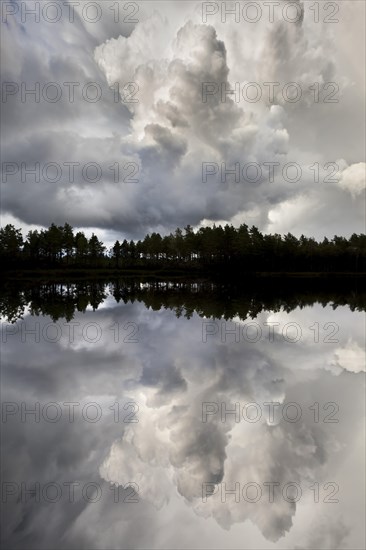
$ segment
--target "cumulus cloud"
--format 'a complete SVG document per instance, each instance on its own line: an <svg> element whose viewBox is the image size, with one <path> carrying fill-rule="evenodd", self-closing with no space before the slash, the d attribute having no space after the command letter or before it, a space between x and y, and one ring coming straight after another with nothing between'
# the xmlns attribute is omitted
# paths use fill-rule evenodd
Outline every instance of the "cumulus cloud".
<svg viewBox="0 0 366 550"><path fill-rule="evenodd" d="M271 23L265 18L254 25L224 23L219 16L210 18L205 25L197 5L189 3L169 10L157 3L140 8L139 23L112 25L110 21L88 26L82 16L82 5L77 8L75 26L61 20L57 37L58 51L46 47L54 38L49 25L28 25L23 33L14 21L4 29L9 51L17 52L18 63L5 63L5 79L13 81L80 81L81 87L90 80L100 83L103 92L101 100L93 105L79 98L73 105L66 102L19 105L19 98L8 97L6 122L9 132L5 146L6 160L33 165L37 162L98 162L103 168L102 180L94 185L82 178L79 171L74 182L69 183L65 169L58 184L28 180L28 184L20 184L18 172L3 185L3 210L29 225L69 222L76 226L99 228L105 231L122 232L129 237L142 237L147 231L158 230L165 233L179 226L218 222L253 223L265 231L277 230L311 234L319 238L325 234L361 232L364 213L353 197L361 191L362 165L347 140L334 131L314 147L314 137L337 123L339 110L352 113L356 104L353 67L345 63L335 45L334 31L322 22L314 26L306 13L295 25L282 20ZM237 164L257 163L263 172L255 183L241 176L239 184L229 176L223 184L220 171L202 183L202 161L231 169ZM344 158L348 168L342 171L338 185L315 185L310 167L316 162L322 167L333 160L326 149L333 138L337 158ZM298 163L302 170L301 180L296 183L287 181L280 173L272 184L263 166L264 162ZM136 185L113 181L111 167L116 161L123 165L132 161L139 167ZM333 80L339 88L338 104L315 103L312 84L318 81L320 88ZM263 94L258 102L243 101L241 90L249 82L257 82ZM303 92L299 102L284 101L284 85L295 81ZM203 82L215 83L219 90L202 100ZM271 103L264 82L278 82ZM236 92L221 102L220 86L225 90L239 89L239 101ZM291 208L297 209L296 228L291 220ZM31 39L38 46L28 48ZM299 2L300 13L306 8Z"/></svg>
<svg viewBox="0 0 366 550"><path fill-rule="evenodd" d="M366 359L365 350L358 343L354 341L350 338L344 347L336 349L334 353L335 357L335 366L340 367L350 372L356 373L366 371Z"/></svg>
<svg viewBox="0 0 366 550"><path fill-rule="evenodd" d="M366 188L366 164L362 162L350 165L345 167L341 174L341 177L339 181L339 186L343 189L347 190L354 198L361 194Z"/></svg>

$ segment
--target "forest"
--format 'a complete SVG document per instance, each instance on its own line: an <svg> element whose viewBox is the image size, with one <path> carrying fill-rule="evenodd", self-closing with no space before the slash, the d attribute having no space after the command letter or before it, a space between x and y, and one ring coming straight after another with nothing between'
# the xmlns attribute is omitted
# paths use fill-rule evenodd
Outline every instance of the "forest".
<svg viewBox="0 0 366 550"><path fill-rule="evenodd" d="M320 243L313 238L301 235L300 239L289 233L283 236L279 234L263 234L253 225L250 229L245 223L236 228L231 225L202 227L196 232L190 225L165 236L155 232L145 236L143 240L117 240L109 251L95 233L89 238L81 231L76 231L66 222L63 226L53 224L47 229L31 230L24 239L21 230L9 224L0 229L0 256L4 271L25 270L109 270L146 270L177 271L197 273L241 273L366 273L366 234L353 234L349 239L336 235L330 240L325 237Z"/></svg>

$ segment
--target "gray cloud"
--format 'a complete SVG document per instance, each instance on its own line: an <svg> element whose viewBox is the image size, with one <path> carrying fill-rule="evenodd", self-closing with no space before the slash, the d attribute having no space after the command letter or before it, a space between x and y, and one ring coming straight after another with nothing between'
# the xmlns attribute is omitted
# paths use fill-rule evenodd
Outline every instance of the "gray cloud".
<svg viewBox="0 0 366 550"><path fill-rule="evenodd" d="M103 168L102 180L96 184L85 181L78 172L75 183L69 184L65 170L56 185L47 182L20 184L18 173L3 185L3 210L25 225L69 222L78 227L100 228L114 235L120 233L128 237L141 237L150 230L169 232L177 226L194 225L216 222L254 223L265 231L308 233L319 238L336 233L348 234L363 231L364 213L357 198L363 195L364 173L362 139L355 137L356 148L341 129L349 126L355 111L363 108L359 74L347 60L352 53L344 41L335 41L334 34L342 36L343 22L350 12L345 10L338 26L312 23L308 13L295 25L282 20L272 24L265 20L244 27L221 22L218 16L204 25L194 3L162 11L160 4L139 6L138 24L114 23L109 16L94 26L82 19L82 2L71 25L64 17L55 27L47 23L21 25L18 18L11 18L3 33L9 56L4 54L3 81L50 82L64 83L70 81L80 82L74 104L64 100L54 103L20 103L18 95L9 98L2 107L7 135L4 144L4 160L27 164L54 162L98 162ZM264 176L256 183L221 183L219 175L202 184L202 161L226 164L229 169L236 163L297 162L304 171L299 183L289 183L280 178L270 185ZM222 103L217 93L202 103L202 82L224 83L228 89L250 82L280 81L281 85L276 91L275 106L271 106L264 96L258 103L236 102L232 96ZM335 81L341 90L338 104L314 103L309 87L314 82L324 83ZM309 166L317 162L322 166L331 161L339 163L339 184L315 184ZM139 167L138 184L114 183L110 167L116 163L135 162ZM284 102L282 94L283 83L294 81L307 92L299 103ZM115 102L116 83L123 89L127 82L136 82L138 103ZM87 82L98 82L102 91L101 101L88 103L78 93ZM353 17L357 17L357 6L352 6Z"/></svg>

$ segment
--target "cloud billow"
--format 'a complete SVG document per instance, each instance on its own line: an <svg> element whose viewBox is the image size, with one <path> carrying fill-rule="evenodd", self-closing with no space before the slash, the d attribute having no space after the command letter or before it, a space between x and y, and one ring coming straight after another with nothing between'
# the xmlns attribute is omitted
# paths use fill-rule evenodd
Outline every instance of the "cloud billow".
<svg viewBox="0 0 366 550"><path fill-rule="evenodd" d="M157 3L154 9L147 8L133 29L112 29L106 25L92 31L78 18L74 26L60 21L62 31L56 38L61 53L43 48L52 39L49 25L28 25L22 37L17 27L5 30L5 40L19 58L19 64L5 64L6 80L13 81L99 82L104 94L95 105L79 98L73 105L66 102L21 105L10 96L6 106L9 135L4 148L8 161L34 163L79 161L82 165L93 160L103 166L103 178L95 185L80 177L70 184L65 170L57 184L30 181L21 185L18 173L3 185L3 210L26 225L70 222L74 226L91 227L137 239L154 230L167 233L179 226L213 223L254 224L264 231L306 233L318 237L362 231L364 214L357 198L364 193L364 165L344 139L340 148L341 133L331 132L337 158L329 158L328 139L315 148L308 132L317 134L336 122L339 112L348 112L352 90L353 74L347 75L348 67L340 63L334 51L334 39L325 25L311 25L305 17L296 24L279 21L273 24L263 21L241 28L216 19L203 25L196 9L187 4L185 15L170 9L164 16ZM302 169L302 179L296 183L288 182L280 175L270 184L265 169L257 182L228 178L224 184L219 174L202 183L202 162L224 164L229 171L239 162L241 168L249 163L277 162L280 166L296 162ZM230 90L249 82L263 82L280 81L271 105L264 92L260 101L252 103L228 94L223 102L219 93L208 95L205 102L202 98L202 84L211 82ZM310 87L313 82L326 83L337 82L342 91L340 104L314 103ZM114 183L109 167L116 163L135 162L139 169L137 184ZM329 161L339 166L337 183L314 183L313 173L307 168L317 162L322 168ZM284 101L282 87L287 82L295 82L305 91L300 102ZM138 102L115 101L116 85L123 96L126 84L133 82ZM26 46L36 31L40 37L38 47L31 51ZM351 102L360 106L359 95Z"/></svg>

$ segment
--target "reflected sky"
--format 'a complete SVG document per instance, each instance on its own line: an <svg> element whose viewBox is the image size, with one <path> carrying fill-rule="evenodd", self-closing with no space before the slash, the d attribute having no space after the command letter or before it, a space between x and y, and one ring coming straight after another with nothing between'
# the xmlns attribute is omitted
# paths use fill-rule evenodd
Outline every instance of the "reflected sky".
<svg viewBox="0 0 366 550"><path fill-rule="evenodd" d="M193 313L189 319L165 308L155 310L138 301L117 302L110 294L94 312L89 306L84 313L76 311L72 320L58 319L55 324L48 315L32 315L26 307L23 318L12 325L3 324L2 366L3 436L2 454L3 476L3 539L5 548L98 548L241 548L252 549L363 548L365 429L364 371L365 367L364 313L342 306L334 310L330 304L294 308L291 312L262 310L255 318L214 319ZM39 416L26 414L25 407L41 411Z"/></svg>

